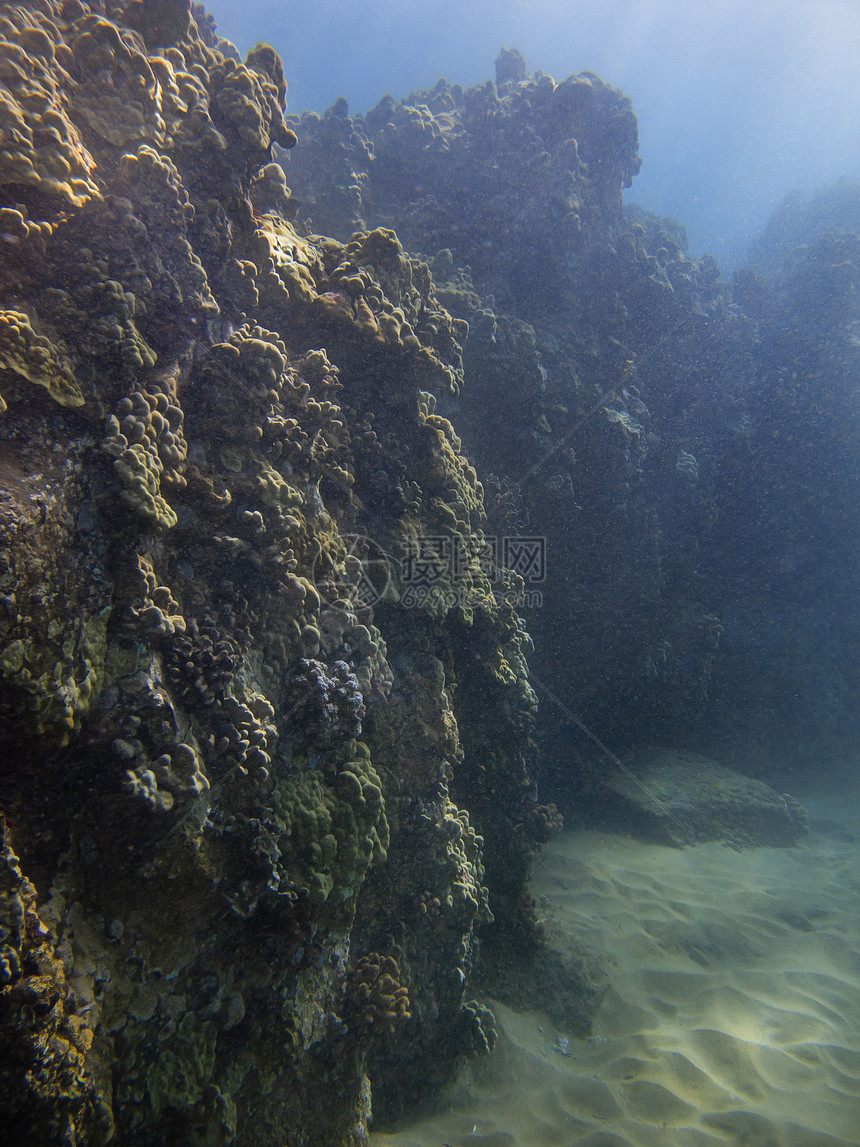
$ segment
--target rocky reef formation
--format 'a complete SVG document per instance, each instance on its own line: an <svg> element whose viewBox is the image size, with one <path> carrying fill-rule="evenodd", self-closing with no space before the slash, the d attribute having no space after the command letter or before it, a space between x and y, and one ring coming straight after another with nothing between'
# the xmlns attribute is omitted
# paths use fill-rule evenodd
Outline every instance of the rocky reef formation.
<svg viewBox="0 0 860 1147"><path fill-rule="evenodd" d="M243 61L190 0L31 0L0 11L0 876L0 1095L10 1142L353 1145L365 1142L370 1114L386 1118L495 1040L492 1016L474 997L482 975L507 1000L547 1000L580 1031L601 991L600 969L545 947L526 885L530 859L562 822L547 794L580 806L615 749L758 728L768 681L780 696L806 671L805 709L832 723L852 685L828 677L813 634L821 608L854 587L848 556L821 575L811 554L849 555L857 532L850 377L856 370L857 239L830 236L795 256L774 287L747 273L727 288L711 259L688 259L679 226L622 207L622 191L638 170L636 122L627 98L589 73L557 83L503 52L494 83L466 91L447 83L352 118L342 100L324 116L284 117L286 84L278 54L261 44ZM812 593L800 641L775 660L761 639L800 569ZM771 551L788 519L794 547L774 578ZM827 457L811 495L798 476L796 449L808 471ZM829 482L837 481L842 516L828 511ZM538 800L538 735L546 784Z"/></svg>
<svg viewBox="0 0 860 1147"><path fill-rule="evenodd" d="M188 0L32 0L0 13L0 479L0 744L4 859L0 933L0 1089L6 1142L352 1144L364 1142L372 1102L395 1109L412 1087L445 1078L459 1058L491 1045L492 1017L470 998L482 928L533 929L524 880L528 859L555 816L535 798L527 632L486 562L484 491L438 401L462 386L465 324L441 305L427 264L407 254L391 229L361 229L343 241L300 233L274 145L290 149L297 137L284 121L286 83L277 53L261 45L243 61ZM442 591L416 598L414 571L441 551L458 553ZM495 805L481 836L463 793Z"/></svg>
<svg viewBox="0 0 860 1147"><path fill-rule="evenodd" d="M715 509L709 458L743 433L743 385L749 380L750 324L721 289L714 260L689 261L680 228L649 216L622 212L622 192L639 169L636 122L627 97L587 72L556 83L549 75L529 75L519 54L509 50L497 62L497 82L466 91L442 81L431 91L414 93L400 105L387 98L364 117L348 118L344 107L290 121L301 140L287 162L288 180L316 225L338 234L396 219L402 241L426 253L445 307L470 324L464 362L469 384L445 405L485 481L494 533L546 540L541 567L524 565L534 607L528 621L537 645L532 682L552 699L542 710L549 767L567 771L576 714L583 714L600 737L622 745L647 735L672 734L701 711L719 639L721 621L692 573ZM730 375L720 392L714 382L721 374Z"/></svg>
<svg viewBox="0 0 860 1147"><path fill-rule="evenodd" d="M745 777L716 761L691 752L659 750L628 761L623 772L618 770L603 779L602 791L595 799L590 820L611 830L670 845L684 845L717 840L738 849L758 846L789 847L798 843L808 832L808 816L799 802L788 793L779 794L759 780Z"/></svg>
<svg viewBox="0 0 860 1147"><path fill-rule="evenodd" d="M809 197L794 191L783 201L770 218L762 234L751 243L747 257L747 264L766 279L781 275L784 262L799 248L814 243L826 232L860 233L860 182L843 178L834 182L825 184Z"/></svg>
<svg viewBox="0 0 860 1147"><path fill-rule="evenodd" d="M313 225L338 234L393 221L406 246L424 253L446 309L470 324L464 360L467 385L443 404L482 476L491 535L533 538L518 554L529 592L523 602L536 651L530 660L546 779L555 800L576 806L614 763L581 726L618 753L663 744L715 752L757 770L849 744L857 729L857 644L847 600L858 588L849 568L860 547L856 468L851 461L858 416L850 406L858 368L855 235L816 239L810 217L801 247L769 283L748 270L723 283L712 257L689 258L683 226L622 204L622 191L638 170L636 119L625 96L589 72L560 81L527 70L520 53L507 49L496 62L496 81L468 90L443 81L398 103L387 96L367 114L351 117L343 100L324 114L289 119L300 139L286 163L288 180Z"/></svg>

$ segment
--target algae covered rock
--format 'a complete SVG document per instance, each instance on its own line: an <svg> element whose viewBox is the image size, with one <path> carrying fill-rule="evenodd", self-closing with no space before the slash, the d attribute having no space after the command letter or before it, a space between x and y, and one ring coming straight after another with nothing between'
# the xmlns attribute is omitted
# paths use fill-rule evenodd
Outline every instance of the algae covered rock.
<svg viewBox="0 0 860 1147"><path fill-rule="evenodd" d="M0 833L0 1016L4 1033L0 1091L6 1137L9 1142L60 1142L71 1134L88 1143L108 1143L113 1131L109 1105L102 1103L88 1058L94 1035L92 1027L76 1009L74 995L58 951L57 937L38 915L36 889L22 872L4 826Z"/></svg>
<svg viewBox="0 0 860 1147"><path fill-rule="evenodd" d="M487 776L513 819L520 816L534 703L526 664L527 638L512 604L496 598L487 570L472 559L433 600L413 601L404 569L425 538L443 536L469 555L485 550L483 488L438 400L462 389L466 324L442 305L430 270L387 225L362 229L341 241L296 228L288 178L272 149L296 143L284 119L286 83L278 53L260 44L242 62L198 7L179 0L137 0L127 5L33 0L0 16L0 118L9 129L0 154L0 385L6 406L0 427L0 811L20 860L9 860L9 909L0 940L4 1083L26 1128L42 1142L160 1141L329 1147L365 1143L373 1096L396 1109L433 1056L440 1077L492 1041L490 1018L469 1000L483 929L518 903L515 889L495 907L468 783L452 798L457 773ZM453 702L459 687L487 694L474 717ZM510 736L489 754L489 728L500 719ZM26 994L47 1004L43 1021L21 1004ZM463 634L474 634L474 653L462 658ZM391 1065L412 1045L404 1072Z"/></svg>

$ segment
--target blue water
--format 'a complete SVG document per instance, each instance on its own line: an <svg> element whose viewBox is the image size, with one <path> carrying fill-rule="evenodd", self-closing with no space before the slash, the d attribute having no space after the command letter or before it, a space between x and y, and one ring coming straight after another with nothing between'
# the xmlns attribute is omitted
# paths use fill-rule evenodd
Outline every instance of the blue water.
<svg viewBox="0 0 860 1147"><path fill-rule="evenodd" d="M222 34L245 52L261 39L272 43L282 55L289 84L289 111L323 110L343 95L354 112L369 110L386 91L401 100L414 89L431 87L440 76L467 86L492 78L494 59L503 45L520 48L530 72L539 69L558 78L589 69L630 95L639 123L642 168L626 198L660 214L676 217L687 226L691 254L713 253L724 272L736 267L773 210L793 189L807 194L839 176L860 177L860 4L853 0L607 0L580 4L565 0L375 0L370 5L347 0L247 0L213 0L208 5Z"/></svg>

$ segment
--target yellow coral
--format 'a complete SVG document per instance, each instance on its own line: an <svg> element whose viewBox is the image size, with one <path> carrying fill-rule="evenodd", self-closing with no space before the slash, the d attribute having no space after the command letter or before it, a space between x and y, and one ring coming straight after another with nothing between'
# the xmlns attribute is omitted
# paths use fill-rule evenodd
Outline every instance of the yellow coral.
<svg viewBox="0 0 860 1147"><path fill-rule="evenodd" d="M161 528L168 529L176 524L177 516L160 492L160 482L164 467L159 459L138 442L119 453L114 465L125 486L122 494L128 502ZM107 446L108 452L115 452Z"/></svg>
<svg viewBox="0 0 860 1147"><path fill-rule="evenodd" d="M284 123L281 105L286 90L280 58L274 50L264 45L260 45L248 56L248 67L228 56L210 72L213 91L212 107L217 117L236 133L243 149L258 149L265 152L274 141L286 148L294 147L297 137Z"/></svg>
<svg viewBox="0 0 860 1147"><path fill-rule="evenodd" d="M75 23L80 33L70 42L80 79L74 91L74 112L85 120L92 131L114 146L127 148L135 142L148 142L162 146L166 132L166 124L161 113L161 90L146 55L139 48L140 42L133 33L120 30L109 20L92 13Z"/></svg>
<svg viewBox="0 0 860 1147"><path fill-rule="evenodd" d="M141 589L138 603L129 607L130 614L149 632L160 635L169 635L186 632L186 622L179 605L174 598L168 586L159 584L153 565L148 557L138 554L137 559L138 572Z"/></svg>
<svg viewBox="0 0 860 1147"><path fill-rule="evenodd" d="M85 147L77 128L70 118L65 86L69 79L59 62L68 54L56 26L41 13L6 7L0 22L0 184L22 184L59 197L65 206L80 207L100 193L92 178L97 164Z"/></svg>
<svg viewBox="0 0 860 1147"><path fill-rule="evenodd" d="M410 1019L408 988L402 983L402 974L395 959L389 955L381 955L375 952L362 957L357 964L354 974L353 998L350 1002L350 1010L357 1024L378 1033L392 1033Z"/></svg>
<svg viewBox="0 0 860 1147"><path fill-rule="evenodd" d="M45 387L58 404L70 407L78 407L84 404L84 399L69 362L67 350L62 342L55 344L34 329L27 314L13 310L2 310L0 314L0 366L7 368L26 378L32 383Z"/></svg>
<svg viewBox="0 0 860 1147"><path fill-rule="evenodd" d="M51 236L53 229L50 223L29 220L27 210L20 204L18 208L0 207L0 240L7 245L17 246L21 244L33 243L36 250L44 253L46 241Z"/></svg>
<svg viewBox="0 0 860 1147"><path fill-rule="evenodd" d="M266 216L257 224L259 274L268 272L266 286L274 295L276 304L292 300L308 303L318 298L316 282L324 277L322 261L311 243L299 234L291 224L273 216Z"/></svg>
<svg viewBox="0 0 860 1147"><path fill-rule="evenodd" d="M164 468L163 480L174 486L183 487L187 483L182 473L187 453L187 445L183 432L184 415L176 394L176 379L172 375L150 383L147 390L136 389L131 395L122 399L118 405L116 415L109 420L110 436L102 446L118 459L131 444L138 443L151 455L156 455Z"/></svg>
<svg viewBox="0 0 860 1147"><path fill-rule="evenodd" d="M301 504L303 499L301 494L280 474L266 462L261 460L259 463L260 469L257 479L261 489L261 495L263 502L267 505L281 505L287 507Z"/></svg>

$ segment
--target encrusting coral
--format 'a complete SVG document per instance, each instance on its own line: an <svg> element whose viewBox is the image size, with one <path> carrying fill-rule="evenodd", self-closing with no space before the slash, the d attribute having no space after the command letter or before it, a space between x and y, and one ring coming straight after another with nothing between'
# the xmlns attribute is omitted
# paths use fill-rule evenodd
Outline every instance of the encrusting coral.
<svg viewBox="0 0 860 1147"><path fill-rule="evenodd" d="M4 753L2 817L8 810L19 861L8 860L9 894L25 907L2 925L0 1008L6 1009L3 1082L29 1132L41 1142L172 1141L346 1146L366 1142L372 1070L381 1102L414 1086L413 1065L400 1076L370 1044L398 1056L412 1027L420 1049L444 1048L440 1072L490 1043L488 1021L466 1000L482 929L492 918L481 835L451 794L470 717L453 713L454 686L484 690L483 727L503 717L513 732L491 767L518 776L508 790L518 808L527 774L534 696L527 685L526 638L512 605L496 598L488 573L473 562L440 598L414 603L403 571L409 548L442 533L473 554L484 547L483 489L437 399L462 389L465 324L442 306L427 264L407 253L390 227L365 228L344 242L303 232L274 145L289 149L297 138L284 119L286 84L278 54L261 44L242 62L199 7L182 0L35 0L4 9L0 26L0 385L5 399L0 447L0 747ZM453 662L465 632L480 651L471 668ZM52 1003L22 1019L21 992L32 990ZM415 901L425 890L435 914L432 937ZM397 917L398 951L374 930Z"/></svg>
<svg viewBox="0 0 860 1147"><path fill-rule="evenodd" d="M13 310L0 311L0 366L25 378L32 383L45 387L53 398L61 405L73 407L83 405L84 398L76 383L74 374L68 359L68 351L64 356L62 347L53 345L49 339L33 329L28 314Z"/></svg>
<svg viewBox="0 0 860 1147"><path fill-rule="evenodd" d="M72 1126L90 1142L108 1142L113 1131L109 1106L101 1100L86 1062L93 1040L93 1030L77 1008L58 948L58 938L38 914L36 889L23 873L8 840L8 829L0 827L0 1019L2 1023L4 1054L0 1063L0 1094L3 1102L4 1134L9 1142L61 1142Z"/></svg>
<svg viewBox="0 0 860 1147"><path fill-rule="evenodd" d="M374 953L361 957L353 974L352 994L349 1007L354 1023L368 1029L374 1034L391 1032L410 1019L408 989L400 981L400 972L396 961L393 956Z"/></svg>

